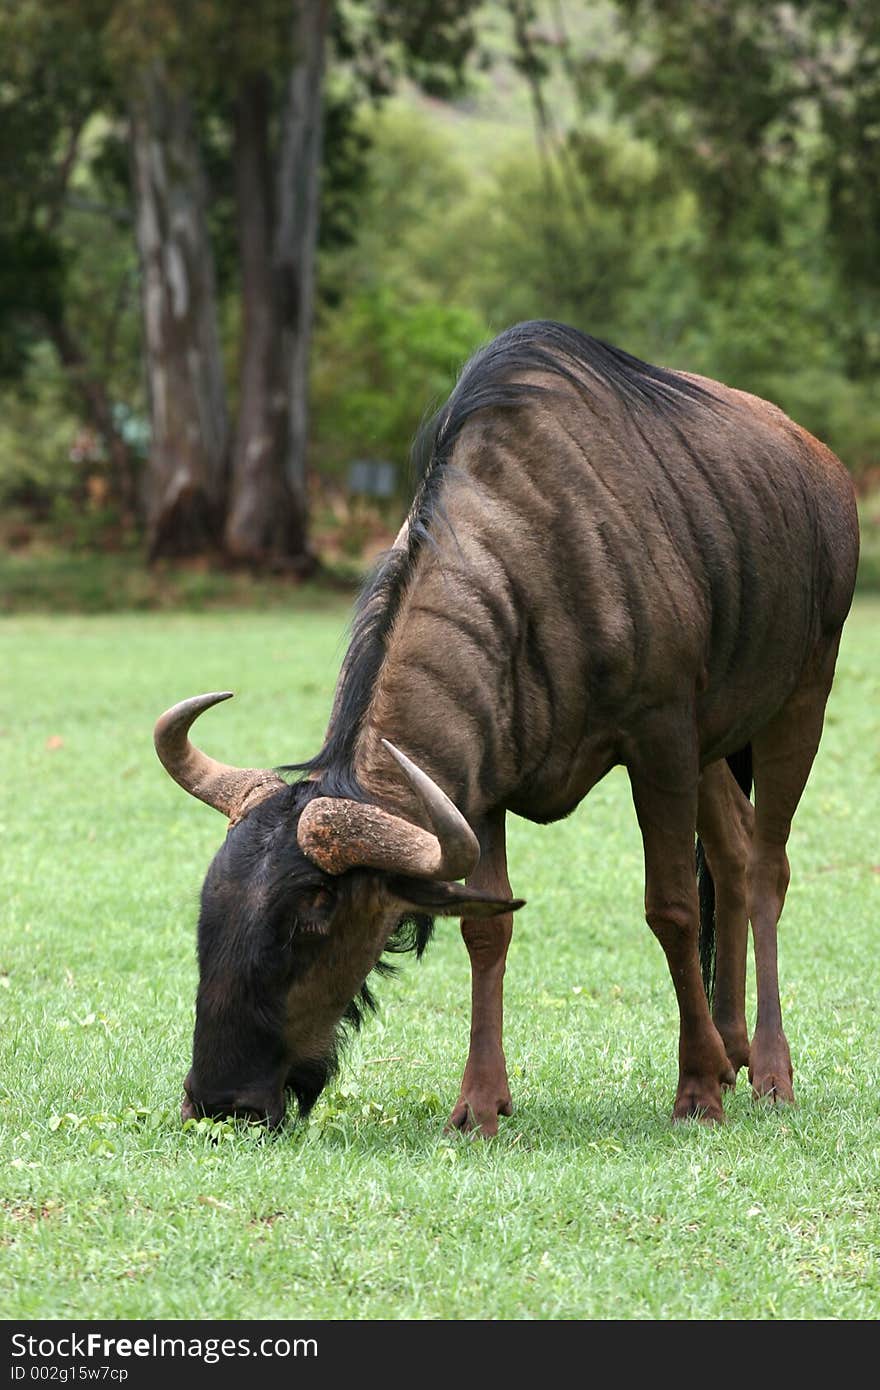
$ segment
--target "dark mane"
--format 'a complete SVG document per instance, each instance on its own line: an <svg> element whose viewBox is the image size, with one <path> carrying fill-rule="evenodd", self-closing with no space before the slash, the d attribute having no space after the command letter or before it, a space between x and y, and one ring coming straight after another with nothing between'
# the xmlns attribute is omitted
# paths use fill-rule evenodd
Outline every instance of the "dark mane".
<svg viewBox="0 0 880 1390"><path fill-rule="evenodd" d="M320 752L307 762L287 765L284 771L321 772L321 794L364 799L353 770L355 748L386 651L387 641L422 548L431 542L432 525L443 516L442 490L453 449L467 421L479 411L520 408L551 393L551 386L511 379L523 374L545 373L560 378L589 399L591 382L617 395L640 425L646 416L674 421L695 406L711 407L717 399L703 386L671 370L650 365L613 346L570 327L550 321L535 320L513 326L474 354L465 366L448 401L419 429L410 457L418 485L409 514L408 542L405 548L390 550L382 557L361 591L354 615L351 638L337 690L331 728Z"/></svg>
<svg viewBox="0 0 880 1390"><path fill-rule="evenodd" d="M358 799L365 797L353 773L354 752L361 727L385 653L387 640L412 571L416 552L411 543L407 550L391 550L382 557L361 590L352 622L352 634L341 675L333 710L332 727L320 752L308 761L285 765L279 771L320 772L320 794Z"/></svg>

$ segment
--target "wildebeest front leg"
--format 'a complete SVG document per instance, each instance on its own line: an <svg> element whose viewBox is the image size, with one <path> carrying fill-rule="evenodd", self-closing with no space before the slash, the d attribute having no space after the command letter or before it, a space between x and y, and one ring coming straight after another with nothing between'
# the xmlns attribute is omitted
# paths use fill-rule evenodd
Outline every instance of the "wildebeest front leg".
<svg viewBox="0 0 880 1390"><path fill-rule="evenodd" d="M447 1122L447 1129L478 1130L484 1137L497 1134L499 1114L511 1115L512 1104L502 1043L503 1015L503 981L508 947L512 936L512 913L488 918L461 920L461 931L470 956L472 979L472 1005L469 1053L458 1099ZM468 880L468 886L488 890L498 897L510 898L511 890L507 872L504 815L503 810L489 819L481 836L482 852L479 864Z"/></svg>
<svg viewBox="0 0 880 1390"><path fill-rule="evenodd" d="M643 839L645 862L645 905L647 922L663 947L676 993L680 1017L679 1048L679 1078L673 1114L675 1121L695 1117L709 1121L723 1120L721 1087L735 1083L735 1075L720 1035L711 1018L701 976L698 949L699 910L693 860L698 775L695 750L674 723L657 729L656 736L639 746L638 759L627 761L633 797Z"/></svg>

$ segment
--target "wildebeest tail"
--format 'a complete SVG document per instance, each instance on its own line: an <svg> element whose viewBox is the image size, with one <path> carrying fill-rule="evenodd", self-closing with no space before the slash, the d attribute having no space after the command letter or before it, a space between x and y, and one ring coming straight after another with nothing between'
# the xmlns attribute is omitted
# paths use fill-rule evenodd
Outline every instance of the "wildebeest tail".
<svg viewBox="0 0 880 1390"><path fill-rule="evenodd" d="M698 837L696 844L696 869L700 916L699 939L699 953L703 983L710 1007L714 999L716 952L715 908L715 890L702 843ZM752 744L748 745L727 757L727 762L744 795L750 796L752 788Z"/></svg>

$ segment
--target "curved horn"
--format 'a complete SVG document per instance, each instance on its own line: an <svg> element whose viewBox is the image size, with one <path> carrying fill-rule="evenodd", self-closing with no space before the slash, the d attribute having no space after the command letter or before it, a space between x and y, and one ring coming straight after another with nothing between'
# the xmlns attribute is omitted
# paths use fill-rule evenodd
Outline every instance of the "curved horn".
<svg viewBox="0 0 880 1390"><path fill-rule="evenodd" d="M159 759L172 778L187 792L226 815L234 822L264 798L285 785L280 777L268 770L238 768L218 762L204 754L191 743L188 736L190 727L198 716L213 705L231 698L233 692L216 692L193 697L179 702L161 715L154 728L154 743Z"/></svg>
<svg viewBox="0 0 880 1390"><path fill-rule="evenodd" d="M382 739L420 800L434 833L427 831L376 806L339 798L316 797L302 812L296 834L302 851L328 873L339 874L352 867L371 867L431 880L451 880L469 877L480 858L479 840L460 811L435 782L389 741Z"/></svg>
<svg viewBox="0 0 880 1390"><path fill-rule="evenodd" d="M416 793L436 835L442 852L442 867L440 873L431 877L454 879L467 877L475 869L480 857L480 847L478 839L465 818L451 800L431 778L388 740L383 738L382 744L392 755Z"/></svg>

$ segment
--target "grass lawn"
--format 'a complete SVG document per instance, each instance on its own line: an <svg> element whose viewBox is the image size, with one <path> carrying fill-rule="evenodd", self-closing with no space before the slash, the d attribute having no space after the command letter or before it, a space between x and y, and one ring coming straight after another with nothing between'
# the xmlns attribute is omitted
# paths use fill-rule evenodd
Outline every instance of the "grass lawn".
<svg viewBox="0 0 880 1390"><path fill-rule="evenodd" d="M199 743L223 761L265 766L307 756L318 748L342 651L347 604L291 610L8 617L0 623L3 679L0 736L4 774L0 876L0 1303L5 1318L875 1319L880 1311L880 950L880 600L864 597L850 618L822 747L790 842L793 879L781 930L781 982L799 1104L783 1111L753 1104L741 1080L723 1127L671 1126L678 1018L664 959L642 918L641 848L624 774L614 771L565 824L542 828L512 823L511 880L529 905L518 915L507 980L507 1048L516 1112L492 1143L441 1132L465 1062L470 972L455 922L441 922L424 962L377 986L382 1007L305 1128L291 1121L279 1137L209 1121L183 1132L177 1115L193 1025L195 900L224 821L174 786L151 751L152 722L177 697L231 687L238 698L201 720Z"/></svg>

